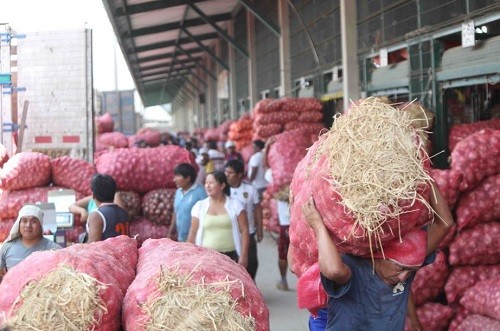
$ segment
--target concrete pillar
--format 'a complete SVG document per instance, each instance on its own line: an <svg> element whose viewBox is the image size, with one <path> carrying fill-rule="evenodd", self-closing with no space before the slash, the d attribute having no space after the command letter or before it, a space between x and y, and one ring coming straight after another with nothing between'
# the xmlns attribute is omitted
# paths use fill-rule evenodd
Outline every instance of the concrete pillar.
<svg viewBox="0 0 500 331"><path fill-rule="evenodd" d="M251 12L247 10L246 12L247 32L247 45L249 57L248 62L248 84L250 103L250 109L253 109L259 98L257 90L257 55L256 51L255 30L255 21L254 17Z"/></svg>
<svg viewBox="0 0 500 331"><path fill-rule="evenodd" d="M228 78L229 90L229 96L230 118L235 120L238 116L237 102L236 93L236 84L237 80L236 75L236 70L235 51L233 47L229 46L228 49L228 60L230 69ZM231 37L235 38L234 20L230 20L228 23L228 33Z"/></svg>
<svg viewBox="0 0 500 331"><path fill-rule="evenodd" d="M278 0L278 11L279 21L281 36L279 39L280 73L280 97L291 94L292 85L291 76L290 44L290 38L289 9L288 5L287 0Z"/></svg>
<svg viewBox="0 0 500 331"><path fill-rule="evenodd" d="M347 109L351 100L355 100L360 98L359 73L359 67L357 43L357 26L356 1L348 0L340 0L341 30L342 57L343 71L343 99L344 109Z"/></svg>
<svg viewBox="0 0 500 331"><path fill-rule="evenodd" d="M214 98L215 96L216 106L216 114L215 114L217 122L220 124L223 117L222 115L222 111L221 107L222 102L220 102L219 97L218 88L219 90L219 83L218 81L220 72L223 68L217 63L219 62L214 61L215 69L214 71L217 78L217 81L215 81ZM221 40L222 39L218 38L215 43L215 53L218 58L221 58Z"/></svg>

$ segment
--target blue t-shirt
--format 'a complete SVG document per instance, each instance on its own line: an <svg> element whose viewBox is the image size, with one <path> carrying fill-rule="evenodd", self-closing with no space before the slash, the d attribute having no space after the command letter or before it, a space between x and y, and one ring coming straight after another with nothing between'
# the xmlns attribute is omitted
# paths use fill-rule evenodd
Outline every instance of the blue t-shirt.
<svg viewBox="0 0 500 331"><path fill-rule="evenodd" d="M332 281L321 275L322 284L329 296L328 309L328 320L326 330L396 330L404 330L408 298L415 272L404 282L402 286L392 287L384 283L380 277L375 273L370 259L365 259L348 255L342 255L342 261L350 267L352 275L348 283L338 286Z"/></svg>
<svg viewBox="0 0 500 331"><path fill-rule="evenodd" d="M203 187L195 183L191 186L185 194L182 189L178 188L175 194L174 205L174 210L176 217L177 236L179 241L183 242L187 240L191 224L191 210L194 205L197 201L205 199L207 196L205 191Z"/></svg>

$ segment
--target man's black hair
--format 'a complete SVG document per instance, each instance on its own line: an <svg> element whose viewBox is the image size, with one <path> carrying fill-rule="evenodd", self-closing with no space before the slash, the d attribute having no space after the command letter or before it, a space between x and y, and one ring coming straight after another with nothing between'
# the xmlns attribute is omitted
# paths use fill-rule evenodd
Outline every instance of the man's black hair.
<svg viewBox="0 0 500 331"><path fill-rule="evenodd" d="M197 177L197 173L196 170L191 164L187 163L181 163L174 168L174 173L175 175L179 175L185 178L190 178L190 183L194 183Z"/></svg>
<svg viewBox="0 0 500 331"><path fill-rule="evenodd" d="M117 189L117 185L114 179L109 175L97 173L92 177L91 184L91 189L95 199L99 201L105 203L114 201L114 197Z"/></svg>
<svg viewBox="0 0 500 331"><path fill-rule="evenodd" d="M265 146L265 142L261 140L254 140L253 143L255 146L262 150Z"/></svg>
<svg viewBox="0 0 500 331"><path fill-rule="evenodd" d="M238 159L232 159L234 160L230 160L225 164L225 168L231 167L237 174L241 174L244 173L244 164Z"/></svg>

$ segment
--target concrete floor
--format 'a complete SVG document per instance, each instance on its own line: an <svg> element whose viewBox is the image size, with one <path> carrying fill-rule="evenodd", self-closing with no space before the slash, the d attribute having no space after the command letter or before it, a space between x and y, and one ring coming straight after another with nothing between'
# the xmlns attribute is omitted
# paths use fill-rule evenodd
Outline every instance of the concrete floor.
<svg viewBox="0 0 500 331"><path fill-rule="evenodd" d="M276 242L269 233L265 233L265 236L262 242L258 244L258 250L259 266L256 277L256 282L264 297L270 313L270 331L308 331L308 324L309 314L307 310L297 309L296 286L297 277L289 272L287 278L290 291L281 291L276 288L276 283L280 278L278 266L278 251Z"/></svg>

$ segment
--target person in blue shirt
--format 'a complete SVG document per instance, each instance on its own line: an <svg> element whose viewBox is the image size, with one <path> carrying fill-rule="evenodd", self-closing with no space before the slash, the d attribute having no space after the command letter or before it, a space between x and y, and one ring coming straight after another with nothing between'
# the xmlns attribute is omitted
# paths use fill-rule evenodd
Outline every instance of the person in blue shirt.
<svg viewBox="0 0 500 331"><path fill-rule="evenodd" d="M170 225L168 237L183 243L187 240L191 224L191 209L197 201L205 199L207 195L204 188L195 182L197 177L196 169L190 163L182 163L174 168L174 182L178 188L175 194L174 203L174 212L171 225ZM176 232L178 236L174 236Z"/></svg>
<svg viewBox="0 0 500 331"><path fill-rule="evenodd" d="M427 231L417 230L411 235L406 235L389 248L384 248L385 258L378 254L373 260L340 253L335 245L321 216L317 210L312 197L301 207L304 217L315 234L318 245L318 259L322 284L329 297L328 305L326 330L405 330L405 317L408 313L412 330L423 330L416 315L411 289L411 284L416 272L422 265L433 262L434 256L433 252L454 224L452 216L443 197L434 183L432 183L434 194L431 194L430 204L439 219L434 221Z"/></svg>

